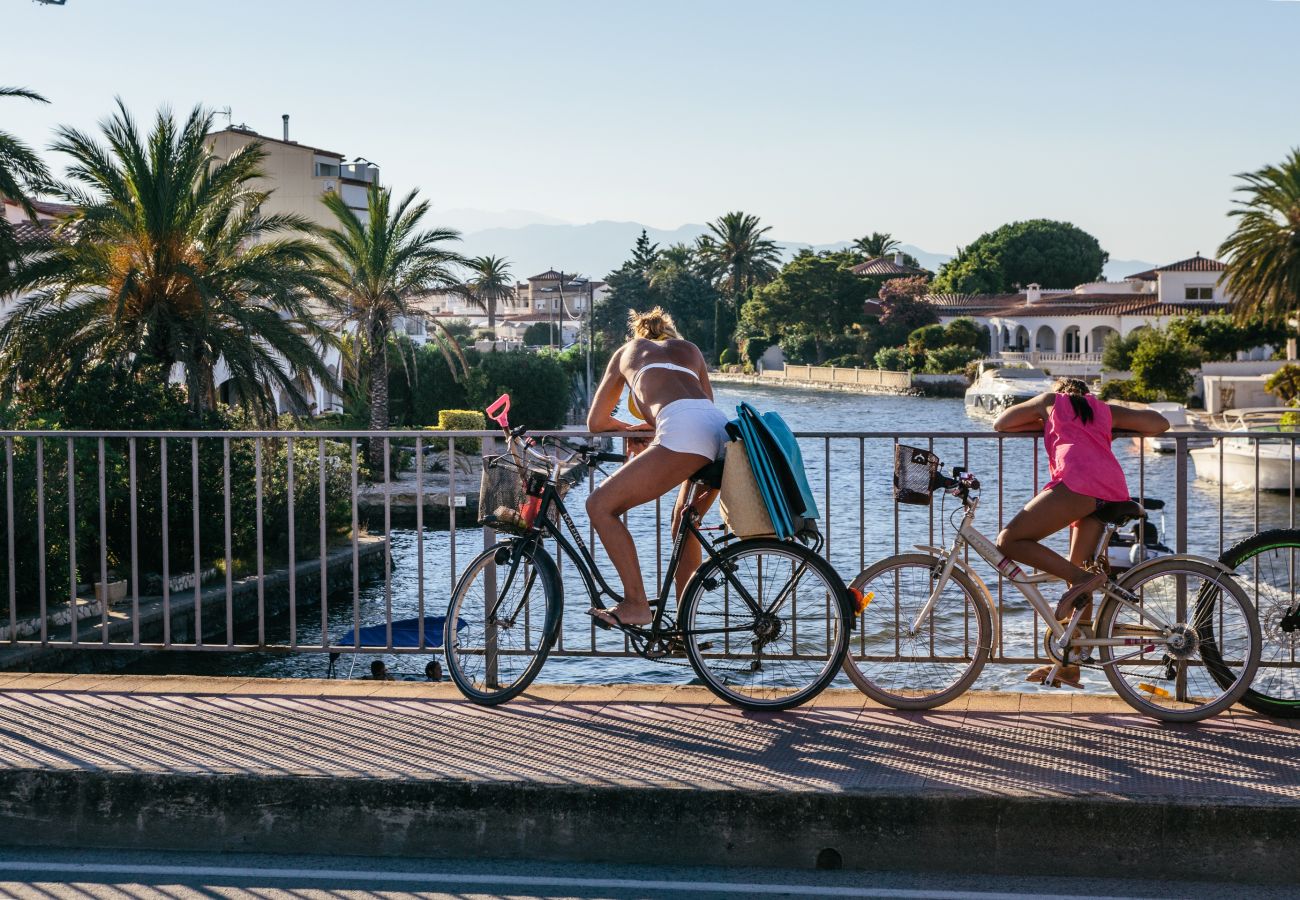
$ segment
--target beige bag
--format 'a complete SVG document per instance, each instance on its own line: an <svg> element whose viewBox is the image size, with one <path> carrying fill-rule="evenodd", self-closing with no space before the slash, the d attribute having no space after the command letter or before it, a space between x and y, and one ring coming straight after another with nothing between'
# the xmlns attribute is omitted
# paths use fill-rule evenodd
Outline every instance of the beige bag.
<svg viewBox="0 0 1300 900"><path fill-rule="evenodd" d="M775 535L775 530L760 492L742 441L737 440L727 443L720 497L720 510L723 521L734 534L741 538Z"/></svg>

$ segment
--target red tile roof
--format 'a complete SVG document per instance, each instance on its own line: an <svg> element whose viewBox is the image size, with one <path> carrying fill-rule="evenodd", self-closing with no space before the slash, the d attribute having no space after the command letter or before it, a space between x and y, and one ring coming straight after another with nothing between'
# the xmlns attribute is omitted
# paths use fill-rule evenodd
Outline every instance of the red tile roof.
<svg viewBox="0 0 1300 900"><path fill-rule="evenodd" d="M1226 270L1226 265L1220 261L1209 258L1203 257L1198 253L1193 257L1163 266L1153 270L1157 272L1189 271L1194 272L1214 272Z"/></svg>
<svg viewBox="0 0 1300 900"><path fill-rule="evenodd" d="M1228 305L1213 302L1161 303L1154 295L1134 296L1095 294L1091 295L1075 295L1067 301L1059 300L1049 304L1040 303L1004 308L988 314L1003 317L1049 317L1115 315L1124 316L1174 316L1226 310Z"/></svg>
<svg viewBox="0 0 1300 900"><path fill-rule="evenodd" d="M862 276L890 275L905 276L928 274L926 270L895 262L891 254L870 259L851 268L854 274Z"/></svg>

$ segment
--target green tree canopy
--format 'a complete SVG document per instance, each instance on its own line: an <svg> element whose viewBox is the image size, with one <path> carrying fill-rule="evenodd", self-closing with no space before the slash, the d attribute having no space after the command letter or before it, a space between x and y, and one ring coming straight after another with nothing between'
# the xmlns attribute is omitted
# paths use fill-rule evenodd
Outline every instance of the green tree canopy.
<svg viewBox="0 0 1300 900"><path fill-rule="evenodd" d="M1100 246L1096 238L1069 223L1043 219L1011 223L982 235L941 268L931 288L936 292L979 293L1003 293L1034 283L1050 287L1069 287L1099 279L1109 256Z"/></svg>
<svg viewBox="0 0 1300 900"><path fill-rule="evenodd" d="M922 298L929 292L929 281L924 275L889 280L881 287L879 297L883 308L876 334L877 344L884 346L896 346L904 343L912 332L921 327L937 323L938 317L933 307Z"/></svg>
<svg viewBox="0 0 1300 900"><path fill-rule="evenodd" d="M1185 401L1194 383L1194 372L1199 366L1199 360L1192 349L1177 337L1165 330L1147 329L1141 333L1132 355L1131 366L1137 386L1147 395L1181 403Z"/></svg>
<svg viewBox="0 0 1300 900"><path fill-rule="evenodd" d="M780 251L774 241L767 237L770 227L761 225L759 217L735 210L708 224L708 232L697 240L697 252L703 274L717 287L719 294L714 306L714 324L711 356L715 357L731 338L740 306L753 289L772 280L778 272Z"/></svg>
<svg viewBox="0 0 1300 900"><path fill-rule="evenodd" d="M799 256L784 267L773 281L755 291L744 310L745 325L761 332L778 334L790 330L804 331L815 342L817 363L825 362L828 342L863 320L865 303L868 298L867 285L850 271L853 260L851 254L837 253Z"/></svg>
<svg viewBox="0 0 1300 900"><path fill-rule="evenodd" d="M12 134L0 129L0 195L16 201L29 217L35 218L35 211L31 203L32 195L44 189L49 181L48 169L32 149ZM0 216L0 281L1 283L11 262L16 260L21 252L12 226L4 216ZM45 98L31 91L21 88L0 86L0 98L13 97L45 103ZM4 290L0 284L0 294Z"/></svg>

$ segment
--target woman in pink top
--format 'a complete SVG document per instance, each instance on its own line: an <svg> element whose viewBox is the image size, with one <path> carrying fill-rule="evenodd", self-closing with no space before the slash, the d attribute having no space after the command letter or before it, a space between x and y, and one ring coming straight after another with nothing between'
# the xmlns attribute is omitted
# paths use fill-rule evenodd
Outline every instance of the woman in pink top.
<svg viewBox="0 0 1300 900"><path fill-rule="evenodd" d="M1103 503L1128 500L1130 496L1122 469L1111 448L1112 428L1148 436L1166 431L1170 423L1156 411L1104 403L1092 395L1083 380L1062 377L1052 391L1006 409L993 424L998 432L1042 432L1049 463L1050 482L999 533L996 545L1007 557L1063 579L1070 585L1056 607L1057 619L1068 620L1075 600L1100 588L1107 581L1104 572L1089 572L1080 567L1094 550L1105 526L1092 515ZM1039 542L1072 523L1069 561ZM1078 667L1068 665L1061 670L1062 681L1078 686ZM1029 680L1042 681L1050 667L1043 667L1030 675ZM1084 622L1091 619L1091 609L1085 609Z"/></svg>

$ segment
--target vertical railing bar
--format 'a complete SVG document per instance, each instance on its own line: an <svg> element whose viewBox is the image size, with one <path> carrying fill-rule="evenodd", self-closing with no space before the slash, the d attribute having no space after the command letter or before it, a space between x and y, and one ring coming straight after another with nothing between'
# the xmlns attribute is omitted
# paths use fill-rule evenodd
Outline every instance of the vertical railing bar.
<svg viewBox="0 0 1300 900"><path fill-rule="evenodd" d="M866 535L865 460L865 438L859 436L859 465L858 470L859 504L859 561L858 566L859 572L863 571L866 567L865 559Z"/></svg>
<svg viewBox="0 0 1300 900"><path fill-rule="evenodd" d="M392 628L391 551L391 451L390 440L386 435L383 439L384 515L384 591L385 603L386 647L392 650Z"/></svg>
<svg viewBox="0 0 1300 900"><path fill-rule="evenodd" d="M456 539L457 529L455 500L456 496L456 460L455 437L448 438L448 490L450 558L449 573L450 584L449 591L454 590L457 572L457 556ZM421 593L421 610L423 601Z"/></svg>
<svg viewBox="0 0 1300 900"><path fill-rule="evenodd" d="M1000 434L997 438L997 457L998 489L997 498L998 520L997 526L999 533L1003 527L1004 517L1004 462L1005 438ZM997 655L999 659L1005 657L1005 628L1001 627L1005 611L1004 606L1004 583L1000 569L997 573L997 607L999 626Z"/></svg>
<svg viewBox="0 0 1300 900"><path fill-rule="evenodd" d="M1254 442L1254 474L1253 505L1254 533L1260 532L1260 495L1261 495L1259 474L1260 472L1260 442L1257 438Z"/></svg>
<svg viewBox="0 0 1300 900"><path fill-rule="evenodd" d="M9 623L10 643L15 643L17 639L16 578L15 566L16 562L14 529L13 468L14 439L7 436L5 440L6 452L6 520L9 600Z"/></svg>
<svg viewBox="0 0 1300 900"><path fill-rule="evenodd" d="M969 656L970 652L970 610L967 605L963 607L963 649ZM969 438L963 438L963 465L969 472L971 465L969 454ZM963 548L963 561L969 566L970 547L966 544Z"/></svg>
<svg viewBox="0 0 1300 900"><path fill-rule="evenodd" d="M73 438L67 438L68 531L69 539L68 552L69 556L70 598L70 638L73 645L78 644L78 606L76 593L77 585L76 530L75 452Z"/></svg>
<svg viewBox="0 0 1300 900"><path fill-rule="evenodd" d="M417 436L415 444L416 474L416 561L417 583L417 621L418 646L424 648L425 644L424 615L424 544L423 540L424 522L423 475L425 467L423 438ZM454 469L453 439L449 439L448 448L449 488L448 494L449 514L454 520L454 496L451 490L450 472ZM451 590L454 590L456 577L454 561L450 571ZM454 530L452 530L450 541L453 550L455 545Z"/></svg>
<svg viewBox="0 0 1300 900"><path fill-rule="evenodd" d="M830 500L830 462L831 450L830 437L825 437L823 451L824 479L824 497L826 534L825 556L827 560L832 559L832 512Z"/></svg>
<svg viewBox="0 0 1300 900"><path fill-rule="evenodd" d="M223 488L223 502L225 586L226 643L231 648L234 644L233 579L232 532L233 528L231 509L230 438L224 436L222 440L223 460L222 468Z"/></svg>
<svg viewBox="0 0 1300 900"><path fill-rule="evenodd" d="M933 501L927 505L928 531L928 544L933 547L935 543L934 537L935 511ZM933 435L928 440L927 450L933 455L935 446Z"/></svg>
<svg viewBox="0 0 1300 900"><path fill-rule="evenodd" d="M42 646L48 642L46 544L45 495L44 437L36 437L37 474L38 564L38 576L40 635Z"/></svg>
<svg viewBox="0 0 1300 900"><path fill-rule="evenodd" d="M109 642L109 607L110 603L107 562L107 530L105 468L105 438L99 437L97 441L97 465L99 512L99 533L101 602L101 644L107 646Z"/></svg>
<svg viewBox="0 0 1300 900"><path fill-rule="evenodd" d="M295 476L294 439L290 436L286 441L286 475L287 491L288 583L289 644L292 649L297 648L296 585L296 536L295 497L296 493Z"/></svg>
<svg viewBox="0 0 1300 900"><path fill-rule="evenodd" d="M1179 434L1175 439L1176 455L1175 459L1176 493L1177 510L1176 515L1176 553L1183 554L1187 553L1188 491L1187 481L1188 459L1187 437ZM1187 611L1186 582L1184 576L1179 576L1177 582L1176 608L1177 622L1187 622ZM1175 695L1180 699L1186 697L1186 666L1182 665L1178 669L1175 684Z"/></svg>
<svg viewBox="0 0 1300 900"><path fill-rule="evenodd" d="M140 643L139 576L138 531L137 446L135 437L130 437L128 441L130 547L131 565L132 615L132 644L137 647Z"/></svg>
<svg viewBox="0 0 1300 900"><path fill-rule="evenodd" d="M656 524L655 533L656 549L655 553L656 561L656 584L662 584L663 576L662 541L662 495L655 498L655 516Z"/></svg>
<svg viewBox="0 0 1300 900"><path fill-rule="evenodd" d="M257 582L257 646L265 647L265 626L266 622L265 605L263 510L264 500L263 457L263 440L259 437L254 439L255 473L255 531Z"/></svg>
<svg viewBox="0 0 1300 900"><path fill-rule="evenodd" d="M352 574L353 624L354 646L360 648L359 577L359 543L358 488L358 464L357 439L353 437L350 441L350 475L351 521Z"/></svg>
<svg viewBox="0 0 1300 900"><path fill-rule="evenodd" d="M318 503L319 527L319 569L322 648L327 650L330 645L328 626L328 545L327 522L327 489L325 439L319 437L317 458L318 464L318 486L319 490Z"/></svg>
<svg viewBox="0 0 1300 900"><path fill-rule="evenodd" d="M192 494L193 559L194 563L194 581L193 592L195 637L194 642L196 646L203 646L202 605L202 565L200 535L199 463L198 438L191 438Z"/></svg>
<svg viewBox="0 0 1300 900"><path fill-rule="evenodd" d="M161 505L163 580L163 617L164 647L171 647L170 586L169 478L168 474L169 462L168 458L167 439L163 436L160 441L161 487L162 496Z"/></svg>

